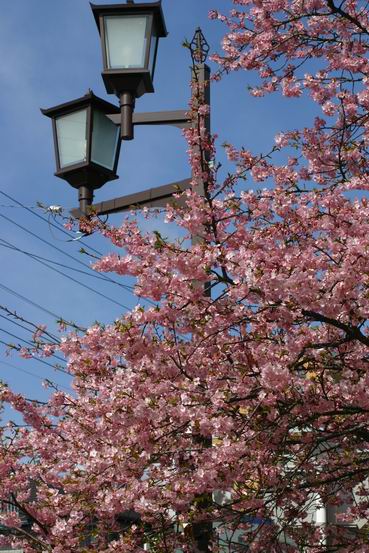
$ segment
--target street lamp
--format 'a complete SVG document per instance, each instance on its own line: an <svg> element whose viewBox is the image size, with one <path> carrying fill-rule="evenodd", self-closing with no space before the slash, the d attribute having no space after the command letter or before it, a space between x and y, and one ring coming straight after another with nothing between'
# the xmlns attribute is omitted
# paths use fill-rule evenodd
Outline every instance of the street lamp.
<svg viewBox="0 0 369 553"><path fill-rule="evenodd" d="M120 97L120 108L96 97L91 91L82 98L48 109L41 110L43 114L51 118L53 122L57 169L56 176L68 181L74 187L79 189L80 208L71 211L75 218L92 214L107 215L136 208L151 207L165 207L172 203L178 204L182 201L176 195L192 187L199 196L205 196L208 184L194 174L190 178L99 203L92 206L93 190L112 180L117 178L116 171L120 148L120 139L133 139L133 125L169 125L183 129L192 127L198 123L186 109L179 110L133 114L135 99L147 92L154 92L153 79L159 38L167 34L160 2L134 4L133 0L127 0L127 4L111 5L91 5L101 37L104 63L103 77L107 91ZM194 106L210 105L210 68L205 64L209 47L199 27L189 47L193 63L192 78L196 81L198 96L193 92L192 102ZM198 551L208 551L212 528L209 522L200 522L193 525L194 540ZM139 515L133 511L126 511L118 517L125 529L140 520ZM210 135L210 113L204 120L206 131ZM211 286L206 284L204 290L206 296L211 297ZM194 245L204 240L199 236L192 236ZM206 438L203 443L205 447L211 446L211 441ZM209 160L209 153L205 152L205 160Z"/></svg>
<svg viewBox="0 0 369 553"><path fill-rule="evenodd" d="M127 0L127 4L101 5L90 4L100 33L104 64L103 79L108 93L115 93L121 102L119 108L97 97L90 91L82 98L41 111L53 120L53 127L57 170L55 174L79 190L80 213L88 216L88 208L92 203L94 190L117 178L116 172L120 148L120 139L129 140L133 139L133 114L135 99L148 92L154 92L153 82L159 38L168 36L160 1L135 4L133 0ZM163 118L176 122L178 118L178 112L163 113ZM180 123L185 119L182 112L179 116ZM158 123L158 118L154 116L153 124Z"/></svg>
<svg viewBox="0 0 369 553"><path fill-rule="evenodd" d="M107 182L118 178L116 173L120 149L119 129L106 114L119 114L119 108L99 98L90 91L81 98L47 109L41 109L42 113L52 119L57 172L54 175L65 180L73 187L79 189L79 199L81 212L86 214L88 207L92 202L94 189L98 189Z"/></svg>
<svg viewBox="0 0 369 553"><path fill-rule="evenodd" d="M109 94L116 94L120 100L121 116L121 139L126 140L133 140L133 126L132 119L135 103L135 99L149 92L154 92L153 82L159 38L168 36L160 1L152 3L140 3L136 4L131 0L125 4L105 5L91 5L101 38L104 69L102 75L106 89Z"/></svg>

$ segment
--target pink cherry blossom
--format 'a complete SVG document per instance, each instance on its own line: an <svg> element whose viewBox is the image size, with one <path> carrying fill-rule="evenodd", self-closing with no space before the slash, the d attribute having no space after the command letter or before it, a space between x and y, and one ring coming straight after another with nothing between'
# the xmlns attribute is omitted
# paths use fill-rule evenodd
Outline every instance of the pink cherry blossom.
<svg viewBox="0 0 369 553"><path fill-rule="evenodd" d="M2 385L0 399L22 414L25 426L10 424L3 429L0 450L0 501L14 509L0 518L8 526L10 544L29 553L111 553L142 552L145 545L158 552L236 551L240 540L256 553L339 551L343 553L363 553L369 550L365 524L369 516L368 471L369 355L369 244L368 161L369 123L368 6L357 0L336 3L330 0L232 0L229 13L211 12L210 17L226 26L221 52L212 57L220 64L214 82L235 70L259 75L251 93L257 96L280 93L292 99L301 95L323 113L304 128L278 132L271 150L260 154L225 142L224 150L235 171L222 176L216 157L216 137L207 135L205 119L209 111L198 83L192 83L194 97L189 109L195 124L185 132L193 178L191 189L176 197L182 201L167 208L167 220L176 223L183 231L182 239L174 240L140 230L133 213L116 228L95 219L83 222L89 232L99 232L121 250L95 262L96 270L134 276L137 296L155 303L146 307L138 306L109 325L65 333L59 344L42 344L44 328L39 326L34 349L21 350L22 356L49 355L58 350L67 358L74 393L55 392L45 404L30 401ZM316 523L316 511L323 506L329 511L329 524ZM33 529L25 533L19 525L26 515ZM197 193L203 183L205 194Z"/></svg>

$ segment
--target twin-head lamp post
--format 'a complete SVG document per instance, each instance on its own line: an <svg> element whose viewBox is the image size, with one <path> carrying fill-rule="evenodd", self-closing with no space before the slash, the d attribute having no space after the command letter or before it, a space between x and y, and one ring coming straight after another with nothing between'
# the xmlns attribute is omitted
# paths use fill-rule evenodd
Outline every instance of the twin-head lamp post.
<svg viewBox="0 0 369 553"><path fill-rule="evenodd" d="M187 128L197 124L197 120L192 121L186 110L140 113L134 114L135 99L148 92L154 92L153 81L159 38L167 35L160 1L149 3L135 3L131 0L125 4L107 5L91 5L101 38L104 66L102 76L108 93L119 97L119 107L97 97L90 91L81 98L41 111L53 120L53 128L57 170L55 174L79 190L79 208L72 211L74 217L87 216L92 213L102 215L125 211L134 207L165 207L173 201L173 195L190 187L192 182L198 194L205 195L207 184L197 177L190 178L92 205L94 190L99 188L107 182L118 178L116 173L121 141L133 139L133 125L169 125L181 128ZM189 47L193 63L192 75L198 89L203 91L203 99L194 92L193 101L196 106L201 102L210 106L210 69L205 63L210 48L200 28L198 28ZM211 523L201 522L193 525L193 532L197 550L205 552L210 548ZM210 134L210 114L204 120L206 130ZM203 240L202 236L192 236L193 244ZM210 286L205 284L205 295L210 296ZM133 516L127 516L127 525L131 524ZM205 446L209 448L210 443L205 439Z"/></svg>
<svg viewBox="0 0 369 553"><path fill-rule="evenodd" d="M181 128L188 128L195 123L188 114L188 109L181 110L141 113L134 113L135 100L147 92L154 92L153 82L159 38L168 36L160 1L148 3L135 3L131 0L124 4L90 5L100 34L104 67L102 75L108 93L119 97L119 107L95 96L91 90L83 97L48 109L41 110L43 114L52 118L56 161L56 176L66 181L79 191L79 209L72 210L72 215L77 218L91 214L104 215L124 211L136 207L163 207L174 201L172 196L190 187L190 178L92 205L95 190L118 177L116 173L119 157L121 140L133 140L133 125L169 125ZM210 48L200 28L198 28L189 47L193 63L192 76L204 93L204 102L210 106L210 69L205 62ZM204 183L198 183L198 193L204 194ZM210 115L205 120L206 129L210 133Z"/></svg>
<svg viewBox="0 0 369 553"><path fill-rule="evenodd" d="M131 0L127 0L127 4L103 5L90 4L100 34L104 68L102 75L107 92L118 96L120 108L97 97L90 90L84 97L47 109L41 110L43 114L51 118L53 122L53 128L57 170L55 174L79 190L80 211L86 215L93 199L93 192L107 182L119 178L116 174L121 140L133 140L133 114L136 99L148 92L154 92L153 82L159 38L168 36L160 1L152 3L135 3ZM112 119L120 113L120 124L113 123Z"/></svg>

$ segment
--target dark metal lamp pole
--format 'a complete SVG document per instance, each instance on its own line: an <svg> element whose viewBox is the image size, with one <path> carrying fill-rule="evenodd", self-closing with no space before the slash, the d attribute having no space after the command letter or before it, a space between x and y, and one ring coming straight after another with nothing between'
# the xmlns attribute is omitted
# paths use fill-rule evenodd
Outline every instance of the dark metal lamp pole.
<svg viewBox="0 0 369 553"><path fill-rule="evenodd" d="M56 175L65 180L79 191L79 208L70 213L77 218L93 214L99 216L145 207L165 207L175 201L173 195L184 191L192 185L199 195L206 195L207 183L200 180L194 183L194 177L137 193L116 198L92 205L94 190L101 187L107 182L118 178L116 173L120 150L121 140L132 140L134 135L133 131L134 125L170 125L183 129L198 124L183 110L142 113L134 114L135 99L147 92L154 92L153 81L159 38L167 35L160 2L135 4L132 0L127 0L127 4L109 5L91 5L101 37L104 63L103 79L108 93L117 95L120 102L119 108L97 97L90 90L84 97L41 111L52 119L57 170ZM205 62L210 49L199 27L189 47L192 60L192 78L195 82L193 102L194 107L204 103L210 106L210 69ZM192 525L192 538L197 551L205 553L210 549L212 525L209 521ZM205 508L212 499L209 493L201 499ZM211 447L211 439L198 438L205 447ZM205 119L206 132L210 133L210 114ZM202 240L201 236L192 236L194 245ZM210 296L210 286L205 286L205 295ZM206 152L203 160L209 161Z"/></svg>

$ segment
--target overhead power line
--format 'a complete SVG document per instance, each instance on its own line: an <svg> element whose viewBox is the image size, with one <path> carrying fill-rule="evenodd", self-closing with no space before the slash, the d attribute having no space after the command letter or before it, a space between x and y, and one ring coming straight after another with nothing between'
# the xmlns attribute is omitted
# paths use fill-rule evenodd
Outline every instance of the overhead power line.
<svg viewBox="0 0 369 553"><path fill-rule="evenodd" d="M33 306L54 318L55 319L61 321L67 321L66 319L42 306L26 297L22 295L16 291L1 283L0 284L0 288L12 295L28 304Z"/></svg>
<svg viewBox="0 0 369 553"><path fill-rule="evenodd" d="M0 194L4 196L14 202L20 207L28 211L33 215L37 217L56 229L66 235L73 240L73 235L66 230L62 225L56 222L54 223L48 219L37 213L31 208L26 206L21 202L8 194L0 190ZM103 254L93 247L85 242L79 239L79 243L84 245L92 251L98 255L102 256Z"/></svg>
<svg viewBox="0 0 369 553"><path fill-rule="evenodd" d="M17 204L24 209L28 211L33 215L45 222L50 226L55 228L73 240L73 235L66 230L62 225L56 222L54 223L48 219L35 212L30 208L26 206L21 202L8 194L0 190L0 194L1 194ZM82 240L79 240L79 243L84 245L90 250L100 256L103 256L104 254ZM105 280L108 280L126 289L133 290L133 286L124 285L110 278L111 277L99 277ZM87 267L91 270L90 266L79 261L81 263Z"/></svg>
<svg viewBox="0 0 369 553"><path fill-rule="evenodd" d="M33 211L32 208L26 206L21 202L15 198L8 194L0 190L0 194L15 202L18 206L30 212L30 213L49 225L50 225L60 231L66 235L73 240L73 235L66 230L61 224L56 221L53 223L48 219ZM133 286L123 284L105 275L104 277L99 276L101 280L105 280L115 284L130 292L135 296L134 290ZM85 246L90 250L100 256L105 255L95 248L88 244L82 240L79 240L79 243ZM90 271L94 272L89 265L83 263L83 262L77 261L87 267ZM146 298L145 301L152 305L157 305L151 300Z"/></svg>
<svg viewBox="0 0 369 553"><path fill-rule="evenodd" d="M0 237L0 241L4 243L2 245L0 242L0 246L7 247L30 257L39 259L46 262L50 263L54 265L62 267L99 280L106 281L106 277L99 275L96 271L92 271L88 272L74 267L69 266L39 255L22 249L18 247L10 242ZM119 283L118 284L132 294L133 287Z"/></svg>
<svg viewBox="0 0 369 553"><path fill-rule="evenodd" d="M1 314L0 313L0 318L1 318L12 324L21 328L26 331L34 334L37 330L34 328L28 328L10 317L11 316L5 316ZM52 340L46 336L44 336L43 339L45 341L52 344L56 343L60 343L59 342L58 338L53 336L53 340Z"/></svg>
<svg viewBox="0 0 369 553"><path fill-rule="evenodd" d="M60 248L59 248L50 242L39 236L27 228L21 225L12 219L8 217L3 214L0 214L0 217L4 219L13 224L25 232L31 235L42 242L53 248L67 257L71 258L72 260L81 265L88 268L90 270L92 270L89 265L74 257Z"/></svg>
<svg viewBox="0 0 369 553"><path fill-rule="evenodd" d="M48 362L43 359L36 357L32 357L32 359L38 362L48 366L55 370L55 371L60 372L64 374L70 375L70 373L66 370L62 368L52 364ZM0 343L7 347L8 349L10 346L10 344L0 339ZM18 338L19 339L22 341L24 341L22 339Z"/></svg>
<svg viewBox="0 0 369 553"><path fill-rule="evenodd" d="M121 303L101 292L83 283L71 276L56 268L51 266L47 262L43 261L36 256L26 253L26 255L35 261L44 266L66 278L70 280L88 290L121 307L127 310L131 310L129 307ZM17 250L17 248L11 247L11 249ZM25 253L23 251L19 250L21 253Z"/></svg>
<svg viewBox="0 0 369 553"><path fill-rule="evenodd" d="M32 321L25 318L21 315L15 310L12 310L0 304L0 310L7 315L2 315L2 318L5 318L7 320L15 320L26 325L31 328L33 332L40 330L40 323L36 323ZM51 338L54 343L59 343L59 337L49 331L45 328L43 331L43 336Z"/></svg>
<svg viewBox="0 0 369 553"><path fill-rule="evenodd" d="M49 380L48 378L44 378L30 371L23 369L5 361L1 360L0 361L0 367L3 365L28 375L42 381L47 381L59 388L63 389L68 392L72 392L71 388L67 387L63 385L58 382Z"/></svg>
<svg viewBox="0 0 369 553"><path fill-rule="evenodd" d="M0 204L0 208L10 208L19 209L23 207L18 205ZM40 209L36 206L27 206L27 208L31 210L34 209Z"/></svg>
<svg viewBox="0 0 369 553"><path fill-rule="evenodd" d="M35 345L33 342L26 340L2 328L0 328L0 331L24 343L31 347L34 347ZM58 360L64 363L65 363L65 359L62 358L55 354L52 354L53 357Z"/></svg>
<svg viewBox="0 0 369 553"><path fill-rule="evenodd" d="M90 265L87 264L76 258L50 242L39 236L27 228L21 225L12 219L0 213L0 217L6 220L17 227L44 243L53 248L57 251L61 253L65 256L71 259L75 262L85 267L90 271L94 272ZM122 285L122 284L107 276L101 276L101 280L105 280L105 281L113 283L123 288L128 289L134 289L131 287L126 285ZM127 309L124 305L123 307Z"/></svg>

